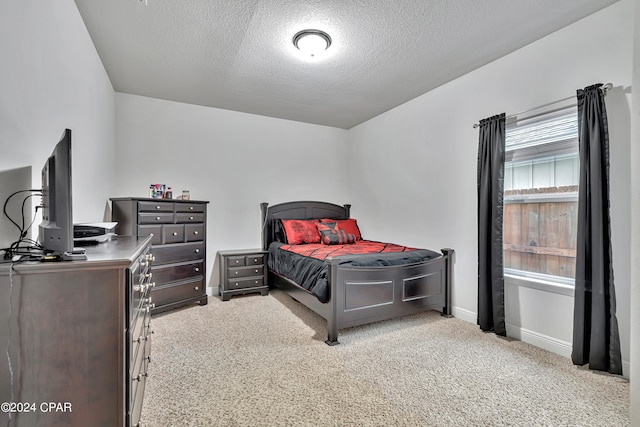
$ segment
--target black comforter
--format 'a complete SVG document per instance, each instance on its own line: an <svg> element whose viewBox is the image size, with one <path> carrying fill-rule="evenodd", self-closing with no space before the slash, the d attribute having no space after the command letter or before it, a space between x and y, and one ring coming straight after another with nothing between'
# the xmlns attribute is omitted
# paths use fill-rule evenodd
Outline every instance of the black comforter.
<svg viewBox="0 0 640 427"><path fill-rule="evenodd" d="M278 242L274 242L269 246L268 265L269 269L279 275L287 278L315 295L321 302L325 303L329 301L328 270L328 264L322 259L302 255L293 251L292 246L304 246L307 252L311 245L288 245ZM348 264L354 266L378 266L401 265L421 262L441 256L440 253L425 249L411 249L398 252L384 252L351 254L338 256L339 264Z"/></svg>

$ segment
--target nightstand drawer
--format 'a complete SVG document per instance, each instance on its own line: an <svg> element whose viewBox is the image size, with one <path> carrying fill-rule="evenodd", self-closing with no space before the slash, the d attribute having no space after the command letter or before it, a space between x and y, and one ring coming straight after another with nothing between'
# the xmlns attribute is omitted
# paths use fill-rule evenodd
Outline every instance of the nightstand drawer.
<svg viewBox="0 0 640 427"><path fill-rule="evenodd" d="M172 264L164 266L153 266L153 279L157 286L161 286L165 284L191 278L195 276L201 276L204 274L203 265L203 261L196 262L179 264Z"/></svg>
<svg viewBox="0 0 640 427"><path fill-rule="evenodd" d="M163 225L163 243L167 244L168 243L180 243L185 241L184 236L184 225L168 225Z"/></svg>
<svg viewBox="0 0 640 427"><path fill-rule="evenodd" d="M200 223L204 222L204 213L175 213L176 223Z"/></svg>
<svg viewBox="0 0 640 427"><path fill-rule="evenodd" d="M138 224L164 224L168 223L170 224L174 223L174 214L165 212L158 212L156 213L138 213Z"/></svg>
<svg viewBox="0 0 640 427"><path fill-rule="evenodd" d="M264 285L264 276L259 277L255 277L239 279L237 280L229 279L227 285L227 290L232 291L230 290L249 288L256 287Z"/></svg>
<svg viewBox="0 0 640 427"><path fill-rule="evenodd" d="M153 302L157 305L162 305L168 303L187 299L205 294L204 281L202 277L186 282L178 283L154 288L152 292Z"/></svg>
<svg viewBox="0 0 640 427"><path fill-rule="evenodd" d="M205 233L205 229L204 224L187 224L183 227L185 227L185 235L186 241L200 241L204 240Z"/></svg>
<svg viewBox="0 0 640 427"><path fill-rule="evenodd" d="M253 255L248 255L246 258L246 264L247 266L258 265L263 265L264 263L264 255L262 254L257 254Z"/></svg>
<svg viewBox="0 0 640 427"><path fill-rule="evenodd" d="M227 258L227 266L230 267L236 267L245 266L245 256L230 256L228 257Z"/></svg>
<svg viewBox="0 0 640 427"><path fill-rule="evenodd" d="M264 270L263 266L250 266L246 267L238 267L228 268L228 276L229 280L233 280L236 278L248 277L255 276L264 275Z"/></svg>

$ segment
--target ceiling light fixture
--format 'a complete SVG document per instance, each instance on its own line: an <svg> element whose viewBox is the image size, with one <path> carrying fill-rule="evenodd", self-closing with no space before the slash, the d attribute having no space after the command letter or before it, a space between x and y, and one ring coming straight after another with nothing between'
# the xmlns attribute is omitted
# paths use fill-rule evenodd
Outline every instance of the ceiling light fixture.
<svg viewBox="0 0 640 427"><path fill-rule="evenodd" d="M306 29L294 34L293 41L294 46L307 55L313 57L329 48L332 42L331 38L327 33L320 30L310 29Z"/></svg>

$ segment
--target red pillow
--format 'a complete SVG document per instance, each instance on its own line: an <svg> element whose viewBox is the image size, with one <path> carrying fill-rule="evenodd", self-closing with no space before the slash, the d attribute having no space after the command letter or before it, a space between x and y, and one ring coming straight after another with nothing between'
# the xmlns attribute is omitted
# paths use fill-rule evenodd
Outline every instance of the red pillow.
<svg viewBox="0 0 640 427"><path fill-rule="evenodd" d="M319 221L322 223L328 223L335 222L339 228L345 231L346 233L354 235L356 240L360 240L362 239L360 231L355 218L351 218L342 220L336 219L330 219L326 218Z"/></svg>
<svg viewBox="0 0 640 427"><path fill-rule="evenodd" d="M319 221L314 219L315 220L281 220L285 232L286 242L290 244L320 243L321 241L319 232L316 225Z"/></svg>

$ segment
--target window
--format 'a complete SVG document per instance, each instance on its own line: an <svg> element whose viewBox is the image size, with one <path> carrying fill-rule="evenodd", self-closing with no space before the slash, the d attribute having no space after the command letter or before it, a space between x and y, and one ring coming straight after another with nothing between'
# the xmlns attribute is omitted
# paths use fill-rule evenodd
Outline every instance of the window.
<svg viewBox="0 0 640 427"><path fill-rule="evenodd" d="M575 264L577 233L577 214L579 169L577 113L575 107L507 125L504 190L504 215L503 240L505 273L560 282L571 283L575 275Z"/></svg>

